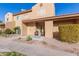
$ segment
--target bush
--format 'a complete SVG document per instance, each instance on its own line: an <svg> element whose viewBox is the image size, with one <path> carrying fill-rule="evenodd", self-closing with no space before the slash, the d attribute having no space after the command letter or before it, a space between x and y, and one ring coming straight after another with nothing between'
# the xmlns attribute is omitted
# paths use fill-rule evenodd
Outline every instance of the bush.
<svg viewBox="0 0 79 59"><path fill-rule="evenodd" d="M59 26L59 30L60 40L63 41L72 43L76 43L79 42L79 24L69 24L65 25L61 25Z"/></svg>
<svg viewBox="0 0 79 59"><path fill-rule="evenodd" d="M1 29L0 31L0 35L3 33Z"/></svg>
<svg viewBox="0 0 79 59"><path fill-rule="evenodd" d="M32 39L32 37L31 36L27 36L26 40L29 41L33 40Z"/></svg>
<svg viewBox="0 0 79 59"><path fill-rule="evenodd" d="M3 32L6 34L14 34L14 30L13 32L11 29L7 29Z"/></svg>
<svg viewBox="0 0 79 59"><path fill-rule="evenodd" d="M16 52L0 52L0 56L24 56L26 55Z"/></svg>
<svg viewBox="0 0 79 59"><path fill-rule="evenodd" d="M48 42L42 41L42 43L46 45L47 43Z"/></svg>

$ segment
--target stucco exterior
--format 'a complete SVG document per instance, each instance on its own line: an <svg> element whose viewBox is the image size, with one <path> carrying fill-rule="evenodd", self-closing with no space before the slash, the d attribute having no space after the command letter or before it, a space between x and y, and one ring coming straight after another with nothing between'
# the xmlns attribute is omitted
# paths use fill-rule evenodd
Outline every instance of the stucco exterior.
<svg viewBox="0 0 79 59"><path fill-rule="evenodd" d="M13 29L15 27L15 23L13 14L9 12L5 15L5 28Z"/></svg>
<svg viewBox="0 0 79 59"><path fill-rule="evenodd" d="M69 15L55 16L55 8L53 3L39 3L35 5L34 5L31 10L22 11L19 13L15 14L8 12L5 16L5 28L9 28L12 29L16 27L20 27L21 31L20 35L24 36L31 35L35 35L35 33L37 30L41 33L39 34L44 34L42 35L48 38L53 38L55 34L57 35L59 31L58 29L58 25L63 24L68 24L79 23L79 19L78 21L79 17L79 14Z"/></svg>
<svg viewBox="0 0 79 59"><path fill-rule="evenodd" d="M31 10L33 10L28 12L23 13L19 13L15 15L14 15L11 13L7 13L5 16L5 20L6 28L10 28L11 29L15 27L20 27L21 31L21 35L34 35L36 30L37 30L36 23L37 22L25 23L27 22L24 23L21 21L25 20L26 21L32 19L36 19L45 17L54 16L55 16L55 11L54 4L50 3L39 3L35 5L34 5ZM46 29L42 30L46 32L45 36L48 37L50 37L53 36L51 32L52 32L52 28L50 28L54 26L53 25L52 23L54 22L44 22L45 26L45 28ZM50 27L48 28L50 29L47 29L50 24L52 26ZM39 30L40 30L40 29L39 28ZM51 35L52 36L50 36L50 35Z"/></svg>
<svg viewBox="0 0 79 59"><path fill-rule="evenodd" d="M53 38L53 21L45 21L45 37L49 38Z"/></svg>

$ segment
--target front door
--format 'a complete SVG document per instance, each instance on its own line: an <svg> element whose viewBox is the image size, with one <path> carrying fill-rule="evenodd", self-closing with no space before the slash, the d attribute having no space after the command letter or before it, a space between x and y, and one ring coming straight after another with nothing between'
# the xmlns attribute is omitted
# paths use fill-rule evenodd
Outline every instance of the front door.
<svg viewBox="0 0 79 59"><path fill-rule="evenodd" d="M36 24L37 32L38 30L38 35L42 36L46 35L45 34L44 22L37 22Z"/></svg>

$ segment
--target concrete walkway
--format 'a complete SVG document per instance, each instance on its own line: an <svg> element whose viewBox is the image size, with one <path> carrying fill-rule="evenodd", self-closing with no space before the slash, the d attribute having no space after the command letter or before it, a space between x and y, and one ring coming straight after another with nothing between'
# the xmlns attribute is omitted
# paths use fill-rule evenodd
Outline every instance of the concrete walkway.
<svg viewBox="0 0 79 59"><path fill-rule="evenodd" d="M13 51L16 51L22 53L26 55L33 56L75 56L77 54L74 54L62 51L54 49L49 48L42 46L39 45L38 47L38 45L28 44L21 42L13 40L9 39L11 38L8 39L4 38L6 39L1 39L0 42L0 48L7 48Z"/></svg>

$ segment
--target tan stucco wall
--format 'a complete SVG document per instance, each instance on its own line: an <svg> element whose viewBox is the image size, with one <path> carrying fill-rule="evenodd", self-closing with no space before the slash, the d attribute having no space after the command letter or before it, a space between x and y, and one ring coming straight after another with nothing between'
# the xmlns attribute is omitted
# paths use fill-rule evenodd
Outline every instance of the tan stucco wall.
<svg viewBox="0 0 79 59"><path fill-rule="evenodd" d="M45 21L45 37L49 38L53 38L53 21Z"/></svg>
<svg viewBox="0 0 79 59"><path fill-rule="evenodd" d="M34 34L36 30L36 28L35 23L30 23L26 24L22 23L22 35L34 35Z"/></svg>
<svg viewBox="0 0 79 59"><path fill-rule="evenodd" d="M22 22L21 34L23 36L27 35L27 25L23 23Z"/></svg>
<svg viewBox="0 0 79 59"><path fill-rule="evenodd" d="M11 29L15 28L15 21L11 21L13 22L6 22L5 26L6 30L7 28Z"/></svg>
<svg viewBox="0 0 79 59"><path fill-rule="evenodd" d="M14 20L16 21L21 20L26 20L31 19L31 13L33 12L28 12L30 13L26 13L14 16ZM18 20L17 18L18 16Z"/></svg>
<svg viewBox="0 0 79 59"><path fill-rule="evenodd" d="M3 30L1 31L5 30L5 25L0 25L0 30Z"/></svg>
<svg viewBox="0 0 79 59"><path fill-rule="evenodd" d="M15 26L16 21L15 23L14 18L14 17L12 13L8 12L5 16L5 28L13 29Z"/></svg>
<svg viewBox="0 0 79 59"><path fill-rule="evenodd" d="M26 13L14 16L14 18L16 21L18 16L19 16L19 19L17 20L24 20L35 19L45 17L54 16L55 15L55 11L54 4L52 3L42 3L42 4L41 8L40 5L41 3L39 3L37 4L32 7L32 12Z"/></svg>
<svg viewBox="0 0 79 59"><path fill-rule="evenodd" d="M34 35L34 34L36 30L36 28L35 23L29 23L27 26L27 35Z"/></svg>
<svg viewBox="0 0 79 59"><path fill-rule="evenodd" d="M32 7L32 12L31 17L34 19L46 17L53 16L55 15L55 11L54 4L52 3L44 3L43 2L41 7L40 5L41 3L39 3L35 5Z"/></svg>
<svg viewBox="0 0 79 59"><path fill-rule="evenodd" d="M14 17L12 13L8 12L7 14L6 12L5 18L5 22L9 22L14 21ZM8 20L7 21L7 19L8 19Z"/></svg>

